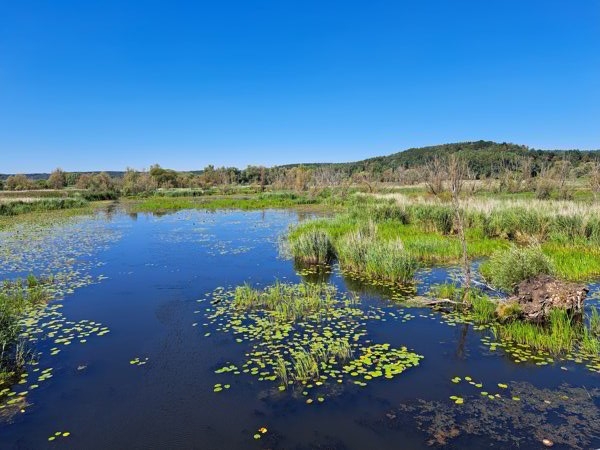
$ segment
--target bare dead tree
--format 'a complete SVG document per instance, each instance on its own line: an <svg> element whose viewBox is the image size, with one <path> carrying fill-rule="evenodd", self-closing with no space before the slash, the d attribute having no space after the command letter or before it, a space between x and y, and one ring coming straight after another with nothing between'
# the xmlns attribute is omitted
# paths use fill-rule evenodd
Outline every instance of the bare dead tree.
<svg viewBox="0 0 600 450"><path fill-rule="evenodd" d="M440 157L436 156L425 165L425 181L428 189L431 194L438 196L444 191L444 180L447 176L445 164Z"/></svg>
<svg viewBox="0 0 600 450"><path fill-rule="evenodd" d="M315 186L319 188L332 187L336 187L341 185L343 181L347 176L340 170L337 170L331 167L323 166L315 169L313 175L313 182Z"/></svg>
<svg viewBox="0 0 600 450"><path fill-rule="evenodd" d="M555 176L557 181L558 187L558 191L561 198L566 199L570 196L568 188L567 181L569 177L571 169L571 163L565 156L561 161L556 163L555 170Z"/></svg>
<svg viewBox="0 0 600 450"><path fill-rule="evenodd" d="M522 188L527 189L531 188L532 180L533 158L529 157L523 157L520 161L521 176L521 180Z"/></svg>
<svg viewBox="0 0 600 450"><path fill-rule="evenodd" d="M555 182L552 176L549 165L543 164L540 169L537 177L535 190L537 199L549 199L552 193L555 188Z"/></svg>
<svg viewBox="0 0 600 450"><path fill-rule="evenodd" d="M593 163L592 169L590 173L589 185L594 197L594 200L597 201L600 194L600 160Z"/></svg>
<svg viewBox="0 0 600 450"><path fill-rule="evenodd" d="M260 169L260 191L263 192L264 192L266 183L266 171L264 166L261 166Z"/></svg>
<svg viewBox="0 0 600 450"><path fill-rule="evenodd" d="M458 234L461 243L462 255L462 262L465 281L464 285L463 302L467 300L471 284L471 270L466 239L464 212L461 206L461 201L460 197L466 180L470 178L469 170L466 161L457 154L453 153L448 157L448 171L449 185Z"/></svg>
<svg viewBox="0 0 600 450"><path fill-rule="evenodd" d="M363 184L368 188L369 193L373 193L375 189L376 185L376 181L373 175L366 171L364 171L357 173L353 174L352 178L355 183L359 184Z"/></svg>

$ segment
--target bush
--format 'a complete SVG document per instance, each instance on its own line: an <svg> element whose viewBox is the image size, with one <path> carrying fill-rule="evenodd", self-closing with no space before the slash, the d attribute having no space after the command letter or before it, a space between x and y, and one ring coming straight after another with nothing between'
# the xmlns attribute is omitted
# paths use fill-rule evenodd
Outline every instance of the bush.
<svg viewBox="0 0 600 450"><path fill-rule="evenodd" d="M521 248L514 246L507 250L503 250L496 252L491 256L489 261L485 263L481 266L481 270L485 278L495 287L507 292L512 293L520 282L541 274L552 274L554 270L549 258L544 254L539 246L533 246Z"/></svg>

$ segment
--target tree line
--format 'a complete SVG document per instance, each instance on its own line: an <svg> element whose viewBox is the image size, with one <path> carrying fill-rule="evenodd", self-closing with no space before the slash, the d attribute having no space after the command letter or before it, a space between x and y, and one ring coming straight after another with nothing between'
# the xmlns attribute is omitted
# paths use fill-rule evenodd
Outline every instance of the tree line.
<svg viewBox="0 0 600 450"><path fill-rule="evenodd" d="M46 179L33 180L23 174L10 176L0 184L4 190L57 189L72 187L97 192L113 191L131 195L162 189L182 188L205 189L222 186L241 185L251 185L263 190L268 186L274 189L286 189L304 191L315 188L360 186L369 191L374 191L382 184L390 183L409 185L425 182L431 187L437 183L439 189L444 178L445 160L456 157L465 163L469 178L486 181L494 180L494 189L508 192L535 191L538 198L547 198L554 192L558 192L560 197L569 198L570 180L585 178L594 194L598 195L600 188L600 152L572 150L564 151L541 151L514 144L477 141L411 149L391 155L352 163L314 164L302 164L270 167L252 166L242 169L209 165L200 171L182 172L154 165L147 170L136 170L129 168L124 172L111 175L107 172L93 173L66 172L57 167Z"/></svg>

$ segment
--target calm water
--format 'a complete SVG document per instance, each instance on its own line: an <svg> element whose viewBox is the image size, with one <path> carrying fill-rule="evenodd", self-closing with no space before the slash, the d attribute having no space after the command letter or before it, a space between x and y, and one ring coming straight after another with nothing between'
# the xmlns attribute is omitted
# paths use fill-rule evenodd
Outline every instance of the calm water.
<svg viewBox="0 0 600 450"><path fill-rule="evenodd" d="M293 223L304 218L299 212L283 211L206 213L197 211L185 211L160 217L143 214L132 216L117 212L63 227L39 237L39 247L30 241L24 248L10 244L8 235L2 236L10 250L1 267L3 279L68 263L79 278L88 276L94 283L81 283L60 302L63 316L70 321L91 320L107 326L111 332L102 337L90 336L85 343L74 342L53 357L48 354L55 345L50 338L39 342L40 367L53 367L53 376L28 394L29 407L0 428L1 448L184 448L217 449L252 448L348 449L427 448L430 435L417 427L414 407L421 400L443 404L445 412L458 411L458 422L471 420L476 412L451 403L450 395L463 395L466 405L478 393L449 381L456 376L470 376L488 386L512 382L529 383L538 389L559 387L562 383L589 390L600 387L600 375L589 371L584 365L564 361L542 367L529 363L517 365L499 351L491 352L481 342L482 333L467 326L449 326L425 309L412 309L413 320L369 322L369 338L376 342L387 342L396 347L405 346L424 357L420 365L391 380L374 381L364 388L350 385L321 405L309 405L287 394L272 395L273 384L247 375L218 375L213 372L227 362L241 362L248 345L204 326L205 304L197 302L218 287L229 287L248 282L261 287L277 280L298 282L301 278L290 261L279 256L278 237ZM329 280L341 288L359 290L362 301L391 311L401 308L373 290L348 281L335 270ZM542 448L533 431L518 422L521 412L506 410L501 417L508 418L506 433L522 438L522 448ZM462 434L448 443L448 448L511 448L515 442L497 442L487 436ZM430 284L452 278L452 270L441 268L420 272L419 292L425 292ZM72 434L49 444L48 436L65 429ZM214 384L226 381L232 388L217 394L212 391ZM138 367L129 363L134 357L148 358L147 364ZM590 438L585 448L600 447L600 437ZM259 441L252 437L263 426L269 430ZM83 239L90 239L84 251L76 251ZM17 251L24 251L27 257L15 263ZM591 407L598 408L598 398L590 395ZM490 412L500 407L489 401ZM549 415L549 421L562 419Z"/></svg>

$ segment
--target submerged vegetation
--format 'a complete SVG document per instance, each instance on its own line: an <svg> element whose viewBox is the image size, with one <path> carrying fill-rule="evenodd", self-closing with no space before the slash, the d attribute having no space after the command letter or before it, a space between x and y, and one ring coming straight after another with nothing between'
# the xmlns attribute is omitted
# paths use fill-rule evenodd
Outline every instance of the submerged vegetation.
<svg viewBox="0 0 600 450"><path fill-rule="evenodd" d="M93 255L119 236L115 231L105 229L103 221L92 218L72 217L73 209L63 211L56 217L57 211L44 212L42 216L32 213L19 216L17 222L10 222L10 229L1 231L0 258L4 275L31 273L26 279L6 278L0 285L0 420L9 419L16 413L22 413L27 409L29 393L53 377L53 369L49 364L49 359L59 355L68 346L76 342L84 345L91 336L103 336L109 332L108 328L97 322L86 320L72 321L66 319L61 310L62 306L58 301L79 288L103 280L103 276L92 276L91 269L100 265Z"/></svg>
<svg viewBox="0 0 600 450"><path fill-rule="evenodd" d="M600 389L562 384L556 389L542 388L528 382L510 382L499 389L504 395L494 395L466 385L461 390L461 407L457 408L444 402L419 399L402 404L399 408L390 410L375 424L369 424L371 429L403 429L413 426L426 433L428 445L443 446L457 440L472 436L489 441L500 448L539 448L557 445L567 448L580 449L594 448L600 433L600 410L597 406L600 395ZM484 384L483 389L489 389Z"/></svg>

